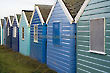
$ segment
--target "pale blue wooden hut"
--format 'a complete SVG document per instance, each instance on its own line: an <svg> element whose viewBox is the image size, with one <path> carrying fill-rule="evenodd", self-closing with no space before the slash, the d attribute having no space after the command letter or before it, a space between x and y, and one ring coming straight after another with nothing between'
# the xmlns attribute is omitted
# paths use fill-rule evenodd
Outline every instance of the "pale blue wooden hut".
<svg viewBox="0 0 110 73"><path fill-rule="evenodd" d="M22 10L22 13L19 26L19 52L22 54L26 56L30 56L30 23L33 11L26 10Z"/></svg>
<svg viewBox="0 0 110 73"><path fill-rule="evenodd" d="M77 72L80 73L110 73L110 0L86 0L83 6L82 7L82 11L78 12L80 13L80 19L78 20L77 29L78 27L77 35L78 33L77 38L78 36L77 44L78 48L77 46Z"/></svg>
<svg viewBox="0 0 110 73"><path fill-rule="evenodd" d="M78 13L81 7L84 2L84 0L57 0L51 11L47 21L48 24L47 29L47 65L51 68L55 70L59 73L76 73L76 23L75 23L78 18L79 14Z"/></svg>
<svg viewBox="0 0 110 73"><path fill-rule="evenodd" d="M4 19L1 19L1 45L3 45L3 29Z"/></svg>
<svg viewBox="0 0 110 73"><path fill-rule="evenodd" d="M20 14L16 14L14 17L13 23L12 26L13 31L12 32L12 49L17 52L19 52L19 24L21 16Z"/></svg>
<svg viewBox="0 0 110 73"><path fill-rule="evenodd" d="M1 44L1 36L2 36L1 34L2 30L1 32L2 29L1 28L2 24L0 19L0 46Z"/></svg>
<svg viewBox="0 0 110 73"><path fill-rule="evenodd" d="M8 17L4 17L3 28L3 45L6 45L6 27L8 19Z"/></svg>
<svg viewBox="0 0 110 73"><path fill-rule="evenodd" d="M47 55L46 56L47 52L46 54L47 50L47 42L46 38L47 32L47 28L46 21L51 10L52 6L53 5L35 5L35 8L33 14L32 21L30 27L30 44L31 52L30 56L33 58L34 58L43 63L46 63Z"/></svg>

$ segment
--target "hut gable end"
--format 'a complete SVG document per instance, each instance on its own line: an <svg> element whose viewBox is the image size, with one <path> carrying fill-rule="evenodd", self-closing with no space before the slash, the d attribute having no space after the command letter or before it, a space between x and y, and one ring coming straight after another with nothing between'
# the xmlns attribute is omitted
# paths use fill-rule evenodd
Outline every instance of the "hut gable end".
<svg viewBox="0 0 110 73"><path fill-rule="evenodd" d="M5 20L8 21L8 17L4 17Z"/></svg>
<svg viewBox="0 0 110 73"><path fill-rule="evenodd" d="M29 24L30 24L33 11L25 10L23 10L26 16L28 23Z"/></svg>
<svg viewBox="0 0 110 73"><path fill-rule="evenodd" d="M1 24L3 27L4 20L5 19L1 19Z"/></svg>
<svg viewBox="0 0 110 73"><path fill-rule="evenodd" d="M53 5L35 5L35 7L37 11L39 16L42 23L46 23L48 17Z"/></svg>
<svg viewBox="0 0 110 73"><path fill-rule="evenodd" d="M75 18L77 14L85 0L62 0L67 8L73 19Z"/></svg>
<svg viewBox="0 0 110 73"><path fill-rule="evenodd" d="M47 19L52 7L52 5L35 5L38 6L42 16L44 20L45 23Z"/></svg>
<svg viewBox="0 0 110 73"><path fill-rule="evenodd" d="M3 22L4 26L7 25L8 19L8 17L4 17L4 24Z"/></svg>
<svg viewBox="0 0 110 73"><path fill-rule="evenodd" d="M54 8L52 8L47 21L46 23L48 23L49 20L53 11L56 6L56 3L59 2L64 12L71 24L74 22L75 22L76 18L75 20L76 16L78 20L79 17L77 17L81 14L78 14L80 10L83 6L83 5L86 0L59 0L57 1L56 1L55 5L52 7ZM85 5L84 4L84 6L85 6ZM83 10L82 9L82 11L83 11Z"/></svg>
<svg viewBox="0 0 110 73"><path fill-rule="evenodd" d="M14 17L15 16L10 16L10 18L11 24L12 24Z"/></svg>
<svg viewBox="0 0 110 73"><path fill-rule="evenodd" d="M16 14L18 22L19 24L21 16L20 14Z"/></svg>

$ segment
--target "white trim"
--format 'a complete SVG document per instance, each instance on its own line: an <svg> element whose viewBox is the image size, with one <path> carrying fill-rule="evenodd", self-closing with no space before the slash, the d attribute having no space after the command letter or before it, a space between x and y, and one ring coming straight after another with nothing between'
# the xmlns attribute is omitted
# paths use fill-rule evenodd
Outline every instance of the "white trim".
<svg viewBox="0 0 110 73"><path fill-rule="evenodd" d="M13 26L15 15L12 22L12 26Z"/></svg>
<svg viewBox="0 0 110 73"><path fill-rule="evenodd" d="M38 6L35 6L35 9L37 9L38 14L42 23L42 26L44 22L45 23L43 19L42 15Z"/></svg>
<svg viewBox="0 0 110 73"><path fill-rule="evenodd" d="M30 26L32 24L32 20L35 12L35 6L34 8L34 12L33 10L32 16L30 22Z"/></svg>
<svg viewBox="0 0 110 73"><path fill-rule="evenodd" d="M83 13L85 9L91 0L85 0L85 1L77 14L75 18L75 23L77 23L80 17Z"/></svg>
<svg viewBox="0 0 110 73"><path fill-rule="evenodd" d="M53 11L55 6L57 2L58 1L56 1L53 6L52 8L46 21L46 23L47 25L49 21Z"/></svg>
<svg viewBox="0 0 110 73"><path fill-rule="evenodd" d="M47 20L46 23L47 25L48 23L54 9L57 2L59 2L65 14L70 22L70 24L72 24L74 20L73 19L71 15L65 5L62 0L57 0L59 1L56 1L51 10Z"/></svg>
<svg viewBox="0 0 110 73"><path fill-rule="evenodd" d="M89 51L95 53L104 54L105 55L106 54L105 51L106 53L105 48L105 28L106 26L105 17L100 17L102 18L90 18L90 20L99 19L103 18L104 20L104 52L100 52L92 50L91 49L91 41L89 41L90 49L89 47ZM91 36L90 36L89 40L90 40ZM88 34L90 35L90 33Z"/></svg>
<svg viewBox="0 0 110 73"><path fill-rule="evenodd" d="M89 52L96 53L104 55L106 55L106 53L105 52L101 52L92 50L87 51Z"/></svg>
<svg viewBox="0 0 110 73"><path fill-rule="evenodd" d="M12 20L12 24L10 18L10 17L9 15L7 22L7 24L9 19L10 27L11 27L13 22ZM7 26L7 25L6 24L6 26Z"/></svg>
<svg viewBox="0 0 110 73"><path fill-rule="evenodd" d="M9 37L10 33L10 28L8 26L8 30L7 34Z"/></svg>
<svg viewBox="0 0 110 73"><path fill-rule="evenodd" d="M4 24L3 22L3 26L6 25L7 26L9 18L7 16L7 21L4 17L4 21L7 23Z"/></svg>
<svg viewBox="0 0 110 73"><path fill-rule="evenodd" d="M39 25L34 25L34 41L36 43L38 43L38 26ZM36 31L35 27L37 26L37 39L35 39L35 35L36 33L35 30Z"/></svg>
<svg viewBox="0 0 110 73"><path fill-rule="evenodd" d="M16 37L17 27L15 25L13 28L13 35L12 35L15 39Z"/></svg>
<svg viewBox="0 0 110 73"><path fill-rule="evenodd" d="M14 18L16 19L17 25L19 28L19 23L17 18L17 14L16 13ZM13 22L14 22L14 21L13 20Z"/></svg>
<svg viewBox="0 0 110 73"><path fill-rule="evenodd" d="M23 13L21 13L20 22L19 20L19 25L20 27L22 17L23 15Z"/></svg>
<svg viewBox="0 0 110 73"><path fill-rule="evenodd" d="M58 1L60 4L65 14L70 22L70 24L72 24L74 20L73 19L71 15L65 5L62 0L58 0Z"/></svg>
<svg viewBox="0 0 110 73"><path fill-rule="evenodd" d="M28 27L29 26L30 28L30 23L29 25L25 12L23 10L22 14L23 13L25 21L26 21Z"/></svg>

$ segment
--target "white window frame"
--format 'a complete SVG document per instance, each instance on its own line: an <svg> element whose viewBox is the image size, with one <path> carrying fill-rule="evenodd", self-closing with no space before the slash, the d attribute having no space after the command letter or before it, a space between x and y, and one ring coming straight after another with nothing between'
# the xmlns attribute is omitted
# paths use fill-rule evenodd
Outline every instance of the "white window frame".
<svg viewBox="0 0 110 73"><path fill-rule="evenodd" d="M8 28L8 32L7 33L9 37L9 26Z"/></svg>
<svg viewBox="0 0 110 73"><path fill-rule="evenodd" d="M38 25L34 25L34 40L35 43L38 43L38 29ZM36 28L37 26L37 29L35 29ZM37 30L37 31L36 32L36 30Z"/></svg>
<svg viewBox="0 0 110 73"><path fill-rule="evenodd" d="M105 36L104 38L104 52L96 51L95 50L91 50L91 43L90 45L89 52L99 54L106 55L105 50ZM104 37L105 35L105 18L103 16L104 20ZM93 18L96 19L102 19L100 18ZM94 19L89 19L92 20ZM90 40L90 39L89 38L89 40Z"/></svg>
<svg viewBox="0 0 110 73"><path fill-rule="evenodd" d="M23 32L24 27L22 27L22 40L24 40L24 30Z"/></svg>
<svg viewBox="0 0 110 73"><path fill-rule="evenodd" d="M15 26L13 29L13 37L17 38L16 37L16 33L17 31Z"/></svg>

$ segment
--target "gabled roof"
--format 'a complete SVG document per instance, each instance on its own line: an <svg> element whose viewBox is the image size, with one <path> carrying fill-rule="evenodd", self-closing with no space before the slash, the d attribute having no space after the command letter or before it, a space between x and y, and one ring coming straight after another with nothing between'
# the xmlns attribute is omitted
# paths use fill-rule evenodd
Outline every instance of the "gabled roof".
<svg viewBox="0 0 110 73"><path fill-rule="evenodd" d="M20 22L21 14L16 14L18 22L19 23Z"/></svg>
<svg viewBox="0 0 110 73"><path fill-rule="evenodd" d="M7 25L8 21L8 17L4 17L4 21L5 19L4 23L5 21L7 22L3 25Z"/></svg>
<svg viewBox="0 0 110 73"><path fill-rule="evenodd" d="M7 22L8 24L8 20L11 27L12 26L14 18L14 16L10 16L7 18ZM7 24L5 25L7 26Z"/></svg>
<svg viewBox="0 0 110 73"><path fill-rule="evenodd" d="M15 16L10 16L9 21L10 19L11 24L12 24L14 17Z"/></svg>
<svg viewBox="0 0 110 73"><path fill-rule="evenodd" d="M15 14L14 17L12 25L13 23L14 25L14 19L16 19L17 25L19 28L19 23L21 18L21 14Z"/></svg>
<svg viewBox="0 0 110 73"><path fill-rule="evenodd" d="M1 19L1 24L3 27L4 21L4 19Z"/></svg>
<svg viewBox="0 0 110 73"><path fill-rule="evenodd" d="M67 8L73 19L74 19L79 11L85 0L62 0Z"/></svg>
<svg viewBox="0 0 110 73"><path fill-rule="evenodd" d="M47 19L53 5L34 5L38 7L37 11L38 9L41 14L44 21L45 23Z"/></svg>
<svg viewBox="0 0 110 73"><path fill-rule="evenodd" d="M6 21L7 22L8 21L8 17L4 17L4 18Z"/></svg>
<svg viewBox="0 0 110 73"><path fill-rule="evenodd" d="M77 14L75 18L75 23L77 23L80 17L83 13L85 9L91 0L85 0L85 1Z"/></svg>
<svg viewBox="0 0 110 73"><path fill-rule="evenodd" d="M31 19L33 11L27 10L21 10L25 13L28 23L30 24Z"/></svg>
<svg viewBox="0 0 110 73"><path fill-rule="evenodd" d="M84 10L90 0L58 0L55 4L50 13L48 19L46 23L48 23L49 20L51 16L52 12L53 11L55 6L57 2L59 2L61 6L64 11L64 12L69 20L71 24L72 23L77 21L74 20L80 19L79 18L81 14ZM81 12L81 10L82 10L82 11Z"/></svg>

